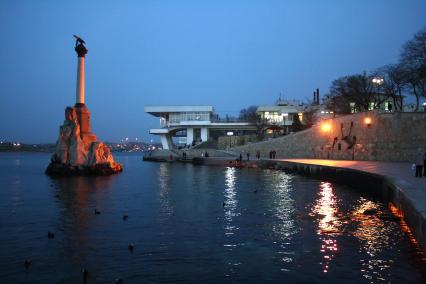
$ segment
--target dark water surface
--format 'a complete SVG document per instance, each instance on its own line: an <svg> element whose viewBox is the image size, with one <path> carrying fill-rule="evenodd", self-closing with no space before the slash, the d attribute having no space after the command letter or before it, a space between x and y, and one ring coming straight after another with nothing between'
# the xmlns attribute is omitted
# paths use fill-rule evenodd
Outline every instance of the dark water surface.
<svg viewBox="0 0 426 284"><path fill-rule="evenodd" d="M287 174L280 171L193 166L189 164L146 163L141 161L141 155L116 155L116 159L123 163L125 171L120 175L109 177L80 177L55 179L45 176L43 172L49 161L49 154L0 153L0 283L82 283L82 267L89 271L89 283L114 283L115 278L123 278L125 283L241 283L426 283L426 266L422 255L400 228L400 224L392 219L386 205L347 187ZM23 264L26 259L32 259L32 264L27 272ZM367 209L376 209L378 214L370 215L362 213ZM55 239L47 239L47 231L55 232ZM135 244L133 254L128 249L129 243ZM126 213L129 217L125 222L122 218ZM100 211L99 215L94 214L94 208Z"/></svg>

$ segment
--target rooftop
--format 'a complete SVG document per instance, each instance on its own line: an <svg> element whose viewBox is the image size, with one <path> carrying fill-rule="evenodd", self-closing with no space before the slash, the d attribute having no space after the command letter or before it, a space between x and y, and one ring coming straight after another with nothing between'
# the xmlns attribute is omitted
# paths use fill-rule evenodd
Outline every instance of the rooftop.
<svg viewBox="0 0 426 284"><path fill-rule="evenodd" d="M181 106L148 106L144 107L145 112L155 116L161 116L161 114L168 113L192 112L213 112L213 107L211 106L197 106L183 105Z"/></svg>

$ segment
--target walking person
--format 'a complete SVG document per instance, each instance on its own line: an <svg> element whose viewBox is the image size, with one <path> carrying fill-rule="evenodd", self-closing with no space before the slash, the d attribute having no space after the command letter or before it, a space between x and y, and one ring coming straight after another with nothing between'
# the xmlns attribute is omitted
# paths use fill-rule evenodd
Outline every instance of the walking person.
<svg viewBox="0 0 426 284"><path fill-rule="evenodd" d="M424 159L424 155L421 150L421 148L419 148L415 157L415 162L416 170L415 177L422 177L423 171Z"/></svg>
<svg viewBox="0 0 426 284"><path fill-rule="evenodd" d="M424 171L423 176L426 177L426 153L425 151L424 156L423 169Z"/></svg>
<svg viewBox="0 0 426 284"><path fill-rule="evenodd" d="M248 162L250 159L250 152L248 152L246 153L247 159Z"/></svg>

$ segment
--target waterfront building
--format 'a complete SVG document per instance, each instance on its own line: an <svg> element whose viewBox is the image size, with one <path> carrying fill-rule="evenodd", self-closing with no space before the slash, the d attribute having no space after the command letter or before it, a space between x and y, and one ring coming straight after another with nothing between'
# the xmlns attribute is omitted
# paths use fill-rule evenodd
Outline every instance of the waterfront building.
<svg viewBox="0 0 426 284"><path fill-rule="evenodd" d="M159 135L160 137L163 149L169 150L174 148L173 137L179 137L179 142L188 146L193 146L199 143L208 141L213 132L219 133L225 135L233 135L239 132L243 132L248 131L255 132L257 128L255 123L237 121L233 122L225 121L221 121L215 113L212 106L146 106L144 109L146 113L159 118L159 128L150 129L150 134Z"/></svg>
<svg viewBox="0 0 426 284"><path fill-rule="evenodd" d="M293 125L297 118L301 124L305 124L304 113L308 108L308 105L304 103L297 100L286 100L278 99L274 105L266 105L258 107L256 112L259 116L260 121L266 134L270 134L274 133L285 134L293 130Z"/></svg>

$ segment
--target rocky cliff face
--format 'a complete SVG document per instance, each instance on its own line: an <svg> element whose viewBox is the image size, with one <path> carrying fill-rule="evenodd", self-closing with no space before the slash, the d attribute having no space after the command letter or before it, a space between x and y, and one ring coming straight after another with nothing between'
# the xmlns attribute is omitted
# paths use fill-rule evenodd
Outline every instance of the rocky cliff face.
<svg viewBox="0 0 426 284"><path fill-rule="evenodd" d="M52 155L51 162L46 170L46 174L53 175L91 174L106 175L117 173L122 171L122 165L115 162L109 148L104 143L97 141L96 136L91 133L82 133L78 117L76 107L67 107L65 111L65 120L62 126L60 126L60 131L56 146L55 153Z"/></svg>

